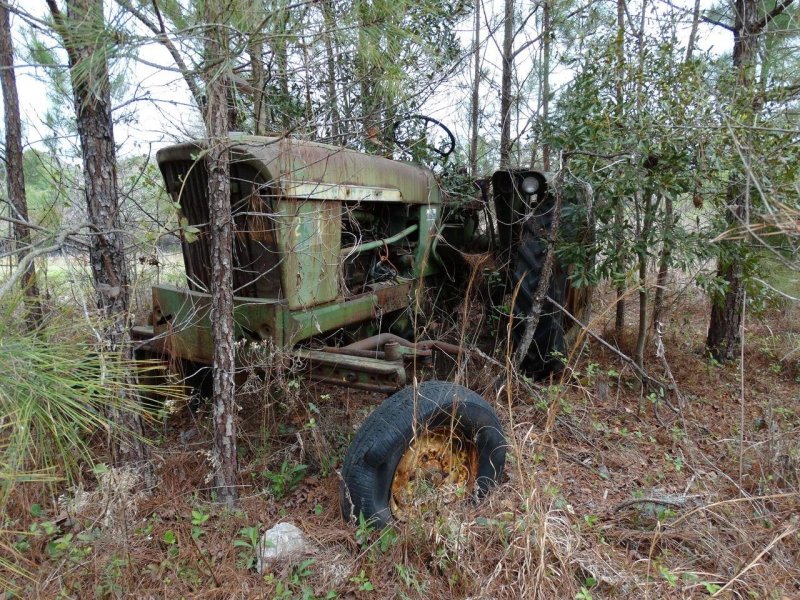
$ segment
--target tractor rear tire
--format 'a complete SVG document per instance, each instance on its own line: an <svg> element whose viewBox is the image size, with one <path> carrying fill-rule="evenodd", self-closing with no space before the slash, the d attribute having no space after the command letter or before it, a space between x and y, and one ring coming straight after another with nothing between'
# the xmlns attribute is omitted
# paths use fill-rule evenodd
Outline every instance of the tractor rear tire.
<svg viewBox="0 0 800 600"><path fill-rule="evenodd" d="M395 481L400 463L414 443L424 438L427 432L437 431L444 432L444 437L459 438L469 445L474 459L470 463L470 480L473 498L482 498L503 474L506 452L506 441L499 421L493 409L480 395L459 385L438 381L422 382L416 389L409 386L389 397L370 415L354 437L344 462L340 487L341 509L344 519L350 523L363 518L379 529L395 520L392 508L398 506ZM462 490L468 498L470 490ZM434 487L437 494L443 490Z"/></svg>
<svg viewBox="0 0 800 600"><path fill-rule="evenodd" d="M524 334L526 323L525 318L529 315L540 280L548 249L544 235L549 233L552 223L552 206L550 210L535 214L524 223L520 243L513 254L512 290L515 295L512 307L512 313L515 317L512 332L512 336L516 347L520 342ZM542 379L563 369L563 357L566 351L564 314L549 301L545 299L542 304L540 318L531 343L521 366L525 373L537 379ZM568 287L567 274L556 259L554 264L547 292L547 296L564 306Z"/></svg>

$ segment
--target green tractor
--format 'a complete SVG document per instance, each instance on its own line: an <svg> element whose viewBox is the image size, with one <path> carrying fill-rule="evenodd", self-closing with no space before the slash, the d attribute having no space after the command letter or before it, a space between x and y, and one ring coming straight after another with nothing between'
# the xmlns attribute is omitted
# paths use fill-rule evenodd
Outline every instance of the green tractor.
<svg viewBox="0 0 800 600"><path fill-rule="evenodd" d="M458 355L469 350L443 340L413 338L415 319L419 319L424 291L452 284L453 274L468 272L464 256L489 255L498 267L498 296L513 297L510 313L515 343L521 336L547 250L546 238L555 202L550 174L531 170L497 171L491 179L492 207L486 185L482 197L460 202L447 201L430 168L309 141L241 135L233 138L231 150L231 197L234 226L234 305L237 366L252 367L254 343L283 350L306 367L310 379L393 395L371 414L352 441L342 468L341 501L344 518L366 517L380 526L408 515L425 489L435 494L480 498L502 476L507 444L494 409L477 393L451 383L434 380L407 387L406 365L435 351ZM186 285L157 285L152 288L153 310L150 325L133 328L139 355L161 357L198 387L208 384L212 359L210 235L204 141L195 141L165 148L156 155L169 195L179 208ZM560 368L570 322L549 300L544 303L539 323L522 367L531 374L540 377ZM556 263L548 292L549 299L577 311L567 269Z"/></svg>

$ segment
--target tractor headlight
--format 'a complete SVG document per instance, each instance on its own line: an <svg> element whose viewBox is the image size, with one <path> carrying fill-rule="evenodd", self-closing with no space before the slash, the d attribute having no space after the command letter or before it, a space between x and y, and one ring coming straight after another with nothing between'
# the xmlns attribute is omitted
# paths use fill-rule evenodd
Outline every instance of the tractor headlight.
<svg viewBox="0 0 800 600"><path fill-rule="evenodd" d="M539 182L538 178L532 176L528 176L523 179L520 186L521 190L525 193L531 195L537 192L539 188Z"/></svg>

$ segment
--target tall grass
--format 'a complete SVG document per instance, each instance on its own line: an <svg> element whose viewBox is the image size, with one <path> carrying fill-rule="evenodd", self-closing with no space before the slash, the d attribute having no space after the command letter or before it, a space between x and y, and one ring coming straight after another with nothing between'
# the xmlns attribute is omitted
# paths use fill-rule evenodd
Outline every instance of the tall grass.
<svg viewBox="0 0 800 600"><path fill-rule="evenodd" d="M28 331L20 317L23 309L18 297L0 304L0 492L0 507L16 483L33 480L76 479L82 466L94 462L90 446L93 434L119 435L108 417L111 409L142 412L135 393L121 394L122 388L132 388L131 379L122 375L134 365L121 360L118 355L99 351L90 336L90 327L86 320L67 313L52 311L42 327L35 331Z"/></svg>

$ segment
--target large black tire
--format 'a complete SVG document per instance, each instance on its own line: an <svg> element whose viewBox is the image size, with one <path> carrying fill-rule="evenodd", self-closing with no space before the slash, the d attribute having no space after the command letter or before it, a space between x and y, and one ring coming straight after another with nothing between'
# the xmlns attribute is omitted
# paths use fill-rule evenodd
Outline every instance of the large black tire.
<svg viewBox="0 0 800 600"><path fill-rule="evenodd" d="M455 384L437 381L429 381L419 385L415 393L414 387L407 387L388 398L369 416L352 441L343 465L340 489L342 514L346 521L356 520L361 515L379 529L391 522L393 517L390 505L391 486L398 464L418 432L452 427L458 435L474 444L477 455L477 467L475 475L475 496L480 499L499 479L504 469L506 450L506 442L498 418L489 404L475 392Z"/></svg>
<svg viewBox="0 0 800 600"><path fill-rule="evenodd" d="M517 290L511 311L515 317L512 333L515 346L519 344L525 330L525 318L530 312L539 283L547 252L547 240L552 224L553 200L547 199L523 225L519 243L512 253L513 268L511 273L512 290ZM546 299L542 305L540 317L533 339L521 366L526 374L541 379L563 368L562 358L565 352L565 339L564 314ZM568 281L566 272L556 259L548 288L547 295L563 306L565 302Z"/></svg>

